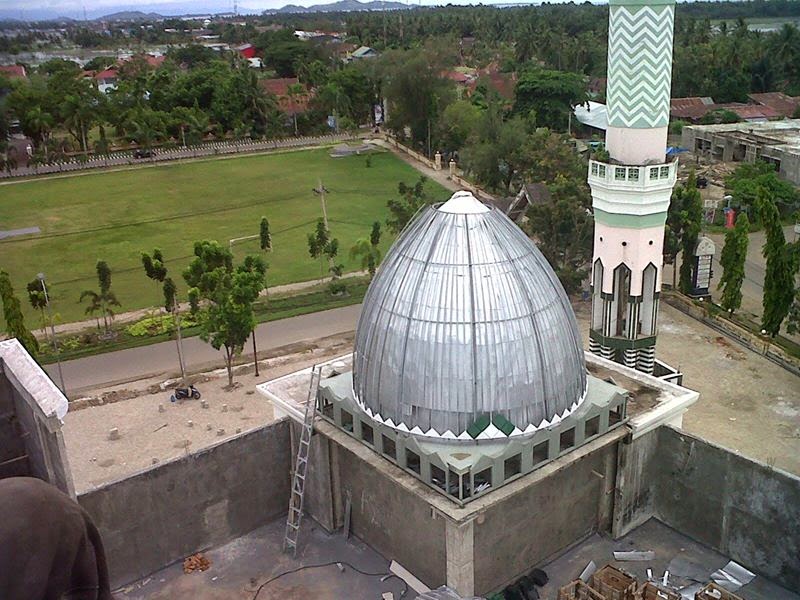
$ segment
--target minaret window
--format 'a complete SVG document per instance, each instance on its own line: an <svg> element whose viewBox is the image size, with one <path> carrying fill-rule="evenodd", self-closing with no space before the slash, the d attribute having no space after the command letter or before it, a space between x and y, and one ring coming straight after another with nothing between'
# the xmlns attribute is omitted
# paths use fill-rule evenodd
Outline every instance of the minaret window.
<svg viewBox="0 0 800 600"><path fill-rule="evenodd" d="M604 313L603 308L602 290L603 272L603 263L598 259L594 262L592 282L592 290L593 294L592 299L593 304L592 309L592 328L596 330L602 330Z"/></svg>
<svg viewBox="0 0 800 600"><path fill-rule="evenodd" d="M614 335L619 336L626 336L627 317L630 294L631 278L631 271L626 265L622 264L614 271L614 294L616 306L615 314L616 318L615 320Z"/></svg>
<svg viewBox="0 0 800 600"><path fill-rule="evenodd" d="M658 179L659 169L658 167L653 167L649 169L649 179L652 180L656 180Z"/></svg>
<svg viewBox="0 0 800 600"><path fill-rule="evenodd" d="M637 181L638 183L639 177L639 169L637 168L629 168L628 171L628 180L631 181Z"/></svg>
<svg viewBox="0 0 800 600"><path fill-rule="evenodd" d="M626 169L623 167L616 167L614 176L615 180L625 181L626 177Z"/></svg>
<svg viewBox="0 0 800 600"><path fill-rule="evenodd" d="M665 179L669 178L669 166L663 166L661 167L660 168L660 177L661 179Z"/></svg>

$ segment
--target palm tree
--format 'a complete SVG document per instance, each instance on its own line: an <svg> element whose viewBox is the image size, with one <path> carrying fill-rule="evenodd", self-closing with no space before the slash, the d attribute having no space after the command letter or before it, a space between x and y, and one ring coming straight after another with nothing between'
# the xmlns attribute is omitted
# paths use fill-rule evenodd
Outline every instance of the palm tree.
<svg viewBox="0 0 800 600"><path fill-rule="evenodd" d="M34 138L38 141L44 152L44 160L48 163L48 147L49 137L54 125L54 120L53 115L45 111L39 106L34 106L25 113L23 121L25 130L31 133Z"/></svg>
<svg viewBox="0 0 800 600"><path fill-rule="evenodd" d="M376 247L372 246L367 238L359 238L350 249L350 258L354 260L360 260L361 270L367 270L372 278L376 271L381 258L381 253Z"/></svg>
<svg viewBox="0 0 800 600"><path fill-rule="evenodd" d="M94 115L94 109L86 100L86 98L76 94L69 94L65 98L61 107L64 117L64 121L68 128L75 138L81 144L81 148L85 153L88 149L87 136L87 131Z"/></svg>
<svg viewBox="0 0 800 600"><path fill-rule="evenodd" d="M298 110L296 104L297 98L305 93L305 89L303 85L298 83L299 84L293 84L288 86L287 93L290 99L291 104L291 108L294 124L294 133L296 137L298 135L297 114Z"/></svg>

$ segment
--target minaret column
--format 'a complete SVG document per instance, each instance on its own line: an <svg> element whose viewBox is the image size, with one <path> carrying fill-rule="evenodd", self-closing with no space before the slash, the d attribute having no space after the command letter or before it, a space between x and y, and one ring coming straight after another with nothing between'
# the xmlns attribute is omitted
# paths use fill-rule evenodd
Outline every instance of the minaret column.
<svg viewBox="0 0 800 600"><path fill-rule="evenodd" d="M674 0L610 0L607 100L608 125L606 136L607 160L590 160L588 180L592 191L595 228L592 281L592 319L590 331L590 351L652 374L654 364L658 303L661 281L664 226L678 164L666 157L667 128L669 120L674 12Z"/></svg>

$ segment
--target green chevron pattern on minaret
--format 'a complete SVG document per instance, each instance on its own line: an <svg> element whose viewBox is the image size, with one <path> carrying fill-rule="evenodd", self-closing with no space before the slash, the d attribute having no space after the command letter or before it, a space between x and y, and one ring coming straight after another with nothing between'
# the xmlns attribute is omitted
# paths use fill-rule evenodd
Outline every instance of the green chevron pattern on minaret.
<svg viewBox="0 0 800 600"><path fill-rule="evenodd" d="M609 126L641 129L667 126L669 122L674 5L666 4L652 6L610 5L610 19L607 96Z"/></svg>

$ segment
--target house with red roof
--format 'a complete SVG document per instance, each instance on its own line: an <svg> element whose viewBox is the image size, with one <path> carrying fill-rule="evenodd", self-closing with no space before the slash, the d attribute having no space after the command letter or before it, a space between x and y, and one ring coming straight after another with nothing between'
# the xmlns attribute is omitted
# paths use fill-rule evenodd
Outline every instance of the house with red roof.
<svg viewBox="0 0 800 600"><path fill-rule="evenodd" d="M292 116L304 113L308 111L310 101L313 97L313 92L308 89L304 84L300 84L298 78L294 77L290 78L281 78L263 79L259 80L259 84L264 92L275 96L278 102L278 106L282 113ZM289 93L290 86L301 85L303 89L301 93L293 95Z"/></svg>
<svg viewBox="0 0 800 600"><path fill-rule="evenodd" d="M780 92L770 92L768 93L756 93L747 95L751 102L762 107L767 107L782 116L788 118L793 118L798 116L800 109L800 96L796 97L792 97Z"/></svg>
<svg viewBox="0 0 800 600"><path fill-rule="evenodd" d="M107 93L116 88L117 86L118 75L116 67L110 67L94 74L94 79L99 90L104 93Z"/></svg>
<svg viewBox="0 0 800 600"><path fill-rule="evenodd" d="M10 79L23 79L27 78L25 67L21 65L0 65L0 74Z"/></svg>
<svg viewBox="0 0 800 600"><path fill-rule="evenodd" d="M235 49L242 57L247 59L251 59L256 57L256 49L254 45L247 43L236 47Z"/></svg>

